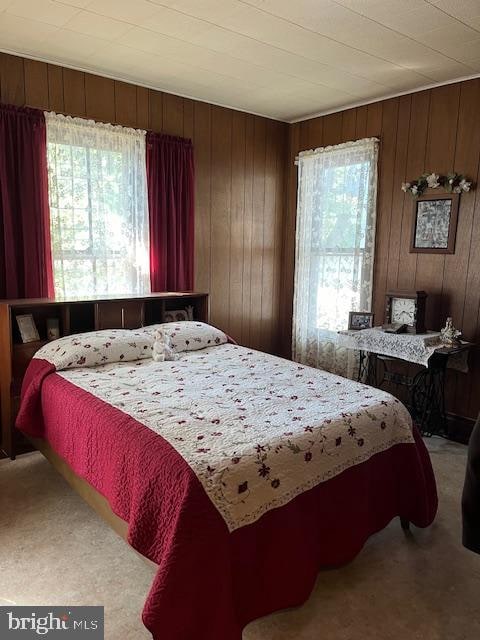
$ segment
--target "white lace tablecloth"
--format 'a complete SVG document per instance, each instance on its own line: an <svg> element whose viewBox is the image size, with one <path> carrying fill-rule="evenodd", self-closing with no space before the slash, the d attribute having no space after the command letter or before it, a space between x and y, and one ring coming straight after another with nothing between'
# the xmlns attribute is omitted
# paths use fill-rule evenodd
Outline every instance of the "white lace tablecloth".
<svg viewBox="0 0 480 640"><path fill-rule="evenodd" d="M384 332L380 327L355 331L340 331L338 337L339 346L347 348L365 351L377 354L400 359L427 367L430 358L436 350L445 348L441 342L439 332L430 332L423 334L397 334ZM466 350L452 354L449 358L447 366L460 371L468 372L468 348Z"/></svg>

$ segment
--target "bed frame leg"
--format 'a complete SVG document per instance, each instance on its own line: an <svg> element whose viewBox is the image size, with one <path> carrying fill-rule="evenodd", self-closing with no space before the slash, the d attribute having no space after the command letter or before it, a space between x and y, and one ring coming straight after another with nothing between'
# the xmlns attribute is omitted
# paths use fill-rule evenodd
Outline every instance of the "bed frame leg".
<svg viewBox="0 0 480 640"><path fill-rule="evenodd" d="M407 519L403 517L400 517L400 522L401 526L404 531L410 531L410 521Z"/></svg>

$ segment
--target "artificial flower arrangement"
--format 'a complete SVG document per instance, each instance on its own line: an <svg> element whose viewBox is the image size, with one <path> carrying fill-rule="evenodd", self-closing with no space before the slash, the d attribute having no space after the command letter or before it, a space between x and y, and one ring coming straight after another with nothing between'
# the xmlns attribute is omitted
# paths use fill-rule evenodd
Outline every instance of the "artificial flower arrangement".
<svg viewBox="0 0 480 640"><path fill-rule="evenodd" d="M449 192L456 193L468 192L472 186L472 181L468 180L463 174L452 173L445 176L434 173L429 174L422 174L417 180L402 183L402 191L411 193L414 197L419 196L428 188L435 188L442 187Z"/></svg>

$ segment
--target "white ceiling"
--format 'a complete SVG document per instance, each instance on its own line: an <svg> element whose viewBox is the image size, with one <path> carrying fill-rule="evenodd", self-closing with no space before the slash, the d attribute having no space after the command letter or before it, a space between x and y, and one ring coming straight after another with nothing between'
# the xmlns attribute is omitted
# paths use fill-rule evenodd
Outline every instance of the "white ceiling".
<svg viewBox="0 0 480 640"><path fill-rule="evenodd" d="M429 86L480 74L480 0L0 0L0 50L36 58L287 121Z"/></svg>

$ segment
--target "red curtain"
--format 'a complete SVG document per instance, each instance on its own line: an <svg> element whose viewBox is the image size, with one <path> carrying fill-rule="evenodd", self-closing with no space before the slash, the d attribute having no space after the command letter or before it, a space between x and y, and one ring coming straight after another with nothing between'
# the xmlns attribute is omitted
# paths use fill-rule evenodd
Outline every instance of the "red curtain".
<svg viewBox="0 0 480 640"><path fill-rule="evenodd" d="M150 234L150 275L152 292L171 291L185 291L192 290L194 285L194 175L193 148L190 140L148 132L146 140L147 148L147 175L149 206Z"/></svg>
<svg viewBox="0 0 480 640"><path fill-rule="evenodd" d="M9 105L0 105L0 298L53 297L53 279L50 238L46 141L46 126L43 112L35 109L21 108Z"/></svg>

